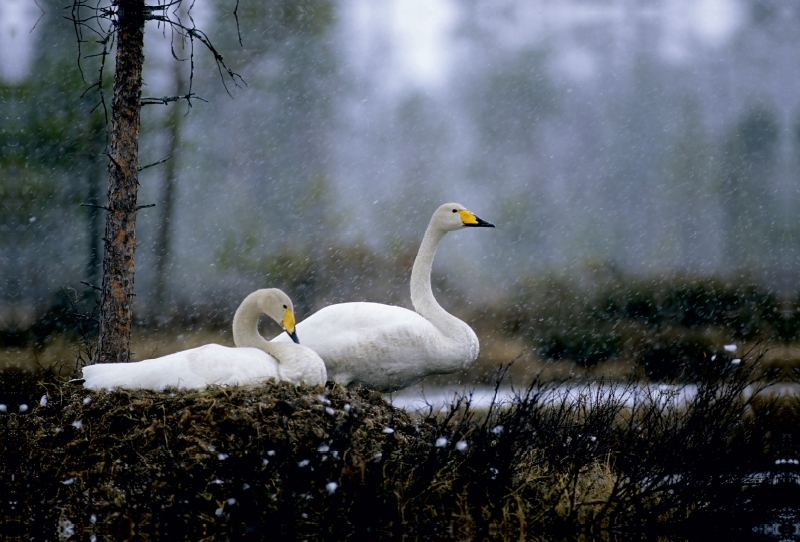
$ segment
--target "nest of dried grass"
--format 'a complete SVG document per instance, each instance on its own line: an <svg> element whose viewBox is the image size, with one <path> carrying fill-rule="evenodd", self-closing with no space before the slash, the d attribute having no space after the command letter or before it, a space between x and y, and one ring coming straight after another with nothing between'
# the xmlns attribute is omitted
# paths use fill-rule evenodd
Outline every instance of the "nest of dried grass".
<svg viewBox="0 0 800 542"><path fill-rule="evenodd" d="M559 529L604 529L627 525L654 527L677 522L699 521L715 512L714 501L734 510L748 475L785 452L770 445L787 434L779 426L767 427L762 420L777 412L774 401L753 402L744 391L753 387L748 373L731 373L725 382L700 386L693 400L677 409L668 401L642 401L632 406L616 398L628 393L623 385L603 396L582 392L577 400L552 401L559 383L535 381L509 404L474 413L467 394L444 411L413 415L388 405L381 395L367 390L346 390L338 386L307 388L271 383L252 389L213 388L199 392L91 392L52 376L18 385L12 393L0 389L0 400L9 403L0 417L1 531L6 538L30 539L168 540L313 539L343 540L366 536L374 540L399 536L520 539Z"/></svg>

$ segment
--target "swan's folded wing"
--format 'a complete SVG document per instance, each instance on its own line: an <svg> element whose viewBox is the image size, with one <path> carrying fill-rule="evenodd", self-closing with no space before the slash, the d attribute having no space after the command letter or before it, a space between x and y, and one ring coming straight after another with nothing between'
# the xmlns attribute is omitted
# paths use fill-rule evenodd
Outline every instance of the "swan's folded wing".
<svg viewBox="0 0 800 542"><path fill-rule="evenodd" d="M102 363L84 367L83 374L85 380L84 387L95 390L119 388L130 389L146 389L160 391L168 387L192 389L203 387L205 383L187 368L186 355L189 351L185 351L158 358L138 362L122 363Z"/></svg>
<svg viewBox="0 0 800 542"><path fill-rule="evenodd" d="M128 363L104 363L88 366L83 369L84 387L95 390L112 388L162 390L166 388L193 389L201 389L213 384L220 385L256 385L270 378L278 378L277 361L263 351L253 348L233 348L211 344L153 359Z"/></svg>
<svg viewBox="0 0 800 542"><path fill-rule="evenodd" d="M192 353L187 359L188 370L192 372L197 378L206 383L203 385L246 386L258 385L271 378L279 379L278 363L275 358L259 349L246 347L228 347L212 344L188 351Z"/></svg>
<svg viewBox="0 0 800 542"><path fill-rule="evenodd" d="M442 344L443 337L430 322L415 312L399 307L373 303L345 303L325 307L296 326L300 344L311 348L323 359L327 368L328 378L344 385L361 384L378 389L397 389L419 380L431 372L438 372L432 364L421 364L420 360L442 359L447 346ZM286 342L290 339L283 334L273 342Z"/></svg>

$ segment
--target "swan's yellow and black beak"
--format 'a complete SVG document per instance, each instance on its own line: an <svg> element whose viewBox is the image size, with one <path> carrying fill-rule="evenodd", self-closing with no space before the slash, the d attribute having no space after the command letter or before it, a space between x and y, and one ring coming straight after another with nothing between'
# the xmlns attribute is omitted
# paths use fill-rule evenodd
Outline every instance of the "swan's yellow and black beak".
<svg viewBox="0 0 800 542"><path fill-rule="evenodd" d="M485 221L481 219L471 212L465 209L457 211L461 217L464 226L473 227L495 227L495 225L489 222Z"/></svg>
<svg viewBox="0 0 800 542"><path fill-rule="evenodd" d="M284 316L280 324L287 333L292 339L295 343L299 344L299 340L297 334L295 330L295 321L293 313L291 309L287 308L285 312Z"/></svg>

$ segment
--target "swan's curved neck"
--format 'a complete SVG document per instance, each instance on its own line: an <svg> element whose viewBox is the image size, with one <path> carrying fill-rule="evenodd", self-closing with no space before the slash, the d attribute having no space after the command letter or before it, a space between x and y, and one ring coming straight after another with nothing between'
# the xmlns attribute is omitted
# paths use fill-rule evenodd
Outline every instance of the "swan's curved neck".
<svg viewBox="0 0 800 542"><path fill-rule="evenodd" d="M466 325L439 305L433 294L431 283L432 264L438 246L446 232L436 228L431 223L426 231L412 269L411 280L411 300L414 307L417 312L436 326L439 330L448 335L456 332L456 328L460 328Z"/></svg>
<svg viewBox="0 0 800 542"><path fill-rule="evenodd" d="M257 301L251 293L241 304L235 313L233 320L233 332L234 344L238 347L252 347L260 349L271 354L271 343L262 337L258 330L258 322L262 312L258 307Z"/></svg>

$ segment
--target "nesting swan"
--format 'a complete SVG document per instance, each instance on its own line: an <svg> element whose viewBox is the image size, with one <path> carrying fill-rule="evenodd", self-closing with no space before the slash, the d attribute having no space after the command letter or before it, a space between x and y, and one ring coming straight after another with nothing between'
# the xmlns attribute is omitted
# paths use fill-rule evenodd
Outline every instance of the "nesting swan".
<svg viewBox="0 0 800 542"><path fill-rule="evenodd" d="M233 321L234 348L211 344L144 361L127 363L104 363L88 366L83 369L84 387L97 390L104 388L147 389L160 391L168 387L191 389L200 389L212 385L257 385L270 378L311 385L325 384L327 378L325 365L320 357L310 348L292 342L285 344L266 341L258 332L258 319L263 313L279 323L291 339L297 341L292 303L285 293L277 289L261 289L247 296L236 311Z"/></svg>
<svg viewBox="0 0 800 542"><path fill-rule="evenodd" d="M446 233L468 227L494 227L494 225L478 218L459 203L441 205L434 213L424 236L412 269L411 280L411 300L416 312L395 306L365 302L355 302L332 305L324 308L298 324L297 329L305 345L314 350L324 360L330 379L346 386L362 385L382 391L395 391L406 387L432 374L445 374L461 370L477 358L479 350L478 338L469 325L444 310L435 299L431 287L431 269L437 247ZM278 343L289 341L288 337L281 335L271 342Z"/></svg>

